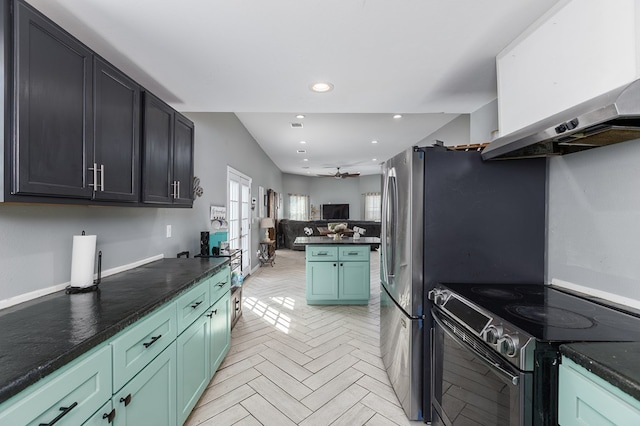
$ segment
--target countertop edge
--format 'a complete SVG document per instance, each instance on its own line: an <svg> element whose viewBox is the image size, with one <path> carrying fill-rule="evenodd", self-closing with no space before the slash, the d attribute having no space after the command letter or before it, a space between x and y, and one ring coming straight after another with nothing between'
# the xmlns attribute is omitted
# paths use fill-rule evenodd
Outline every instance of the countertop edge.
<svg viewBox="0 0 640 426"><path fill-rule="evenodd" d="M632 344L625 342L605 342L603 343L584 343L564 344L560 346L560 353L566 357L608 383L634 398L640 401L640 382L636 379L627 376L607 363L605 356L603 354L603 361L596 356L585 353L584 348L597 348L600 346L610 348L619 345Z"/></svg>
<svg viewBox="0 0 640 426"><path fill-rule="evenodd" d="M230 259L226 259L222 262L213 266L205 272L186 282L178 288L168 292L164 295L143 306L133 314L123 318L118 322L83 341L69 350L54 357L48 362L42 364L23 373L14 380L0 387L0 406L30 386L41 380L110 339L121 331L185 292L205 277L212 275L230 263ZM144 268L163 260L159 260L132 269Z"/></svg>

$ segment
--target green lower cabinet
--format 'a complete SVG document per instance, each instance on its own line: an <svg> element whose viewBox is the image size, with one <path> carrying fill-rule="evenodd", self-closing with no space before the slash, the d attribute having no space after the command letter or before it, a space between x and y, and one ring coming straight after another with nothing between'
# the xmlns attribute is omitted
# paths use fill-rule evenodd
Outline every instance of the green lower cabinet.
<svg viewBox="0 0 640 426"><path fill-rule="evenodd" d="M228 290L210 309L210 338L209 342L210 348L210 364L209 369L211 378L214 375L230 348L231 321L230 300L230 293Z"/></svg>
<svg viewBox="0 0 640 426"><path fill-rule="evenodd" d="M82 426L107 426L114 423L115 419L116 412L113 406L112 400L110 400L102 406L97 412L84 423L83 422Z"/></svg>
<svg viewBox="0 0 640 426"><path fill-rule="evenodd" d="M619 389L570 360L563 357L559 373L559 395L558 408L559 426L585 426L589 425L598 426L635 426L640 425L640 401L623 392Z"/></svg>
<svg viewBox="0 0 640 426"><path fill-rule="evenodd" d="M307 303L319 302L338 299L338 274L337 261L322 262L314 261L307 261L306 266L306 295Z"/></svg>
<svg viewBox="0 0 640 426"><path fill-rule="evenodd" d="M341 304L367 304L370 296L370 247L366 245L330 246L306 246L306 296L307 304L312 305ZM320 255L326 253L326 261Z"/></svg>
<svg viewBox="0 0 640 426"><path fill-rule="evenodd" d="M209 348L210 320L206 315L202 315L177 338L177 398L178 424L183 424L210 381L209 368Z"/></svg>
<svg viewBox="0 0 640 426"><path fill-rule="evenodd" d="M9 401L0 407L0 425L28 425L55 424L59 426L74 426L81 425L95 413L111 396L111 348L106 345L73 362L41 383L17 396L14 402Z"/></svg>
<svg viewBox="0 0 640 426"><path fill-rule="evenodd" d="M176 345L174 341L118 392L114 393L112 401L116 412L114 426L137 426L141 425L172 426L177 424L176 409Z"/></svg>

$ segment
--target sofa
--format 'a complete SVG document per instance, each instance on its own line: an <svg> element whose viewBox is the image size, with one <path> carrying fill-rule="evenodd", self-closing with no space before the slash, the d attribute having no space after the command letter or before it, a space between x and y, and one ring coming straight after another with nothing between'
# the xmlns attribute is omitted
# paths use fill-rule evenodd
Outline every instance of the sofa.
<svg viewBox="0 0 640 426"><path fill-rule="evenodd" d="M317 227L327 227L328 223L342 222L348 224L348 228L352 229L356 226L366 230L365 237L380 237L381 233L381 222L354 220L321 220L299 221L286 219L282 219L278 221L277 229L278 239L278 248L286 248L296 250L304 250L304 246L294 246L295 237L306 236L303 228L308 227L313 230L312 236L321 236ZM372 245L372 250L377 248L377 245Z"/></svg>

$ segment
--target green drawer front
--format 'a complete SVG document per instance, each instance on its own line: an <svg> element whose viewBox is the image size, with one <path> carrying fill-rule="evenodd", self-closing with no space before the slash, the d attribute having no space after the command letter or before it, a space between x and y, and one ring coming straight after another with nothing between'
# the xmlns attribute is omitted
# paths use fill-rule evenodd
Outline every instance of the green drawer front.
<svg viewBox="0 0 640 426"><path fill-rule="evenodd" d="M123 386L169 345L177 338L176 315L176 306L175 301L138 322L134 324L121 335L112 341L113 353L113 388L116 392Z"/></svg>
<svg viewBox="0 0 640 426"><path fill-rule="evenodd" d="M227 266L222 269L210 278L209 282L210 288L210 301L209 306L213 305L219 298L223 296L226 292L230 290L230 268Z"/></svg>
<svg viewBox="0 0 640 426"><path fill-rule="evenodd" d="M338 247L334 246L322 246L324 245L317 246L308 245L306 248L306 257L307 261L333 261L338 259Z"/></svg>
<svg viewBox="0 0 640 426"><path fill-rule="evenodd" d="M177 306L177 320L178 334L182 333L187 328L207 310L210 305L210 293L209 280L205 279L183 295L179 297L176 304Z"/></svg>
<svg viewBox="0 0 640 426"><path fill-rule="evenodd" d="M63 412L60 408L67 407L67 413L55 424L66 425L79 425L83 423L105 403L111 396L111 348L107 345L79 361L74 361L68 369L43 385L37 383L19 395L16 403L0 410L0 425L30 425L49 424Z"/></svg>
<svg viewBox="0 0 640 426"><path fill-rule="evenodd" d="M370 254L370 246L354 245L347 245L345 246L339 246L339 260L344 261L349 261L351 260L356 261L369 260Z"/></svg>

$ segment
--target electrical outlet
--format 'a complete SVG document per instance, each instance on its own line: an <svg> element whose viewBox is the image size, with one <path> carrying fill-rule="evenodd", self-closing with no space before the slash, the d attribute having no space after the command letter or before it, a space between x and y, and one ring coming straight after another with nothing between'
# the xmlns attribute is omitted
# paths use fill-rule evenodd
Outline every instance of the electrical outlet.
<svg viewBox="0 0 640 426"><path fill-rule="evenodd" d="M166 238L171 238L172 234L172 229L171 225L167 225L166 228Z"/></svg>

